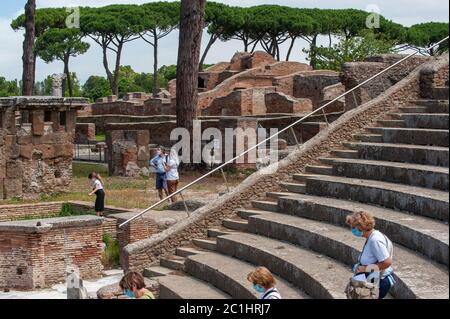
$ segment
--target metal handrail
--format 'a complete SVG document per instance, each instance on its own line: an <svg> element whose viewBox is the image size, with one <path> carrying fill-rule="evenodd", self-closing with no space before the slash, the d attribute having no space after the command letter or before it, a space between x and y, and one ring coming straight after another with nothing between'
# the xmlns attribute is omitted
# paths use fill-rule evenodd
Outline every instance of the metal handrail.
<svg viewBox="0 0 450 319"><path fill-rule="evenodd" d="M287 126L276 133L240 154L229 160L195 180L172 194L152 205L138 214L119 225L120 228L143 215L149 211L175 196L206 178L216 172L222 170L226 166L241 157L245 155L276 137L282 133L292 128L306 119L319 112L320 112L333 103L341 99L361 87L405 61L422 51L417 48L415 52L408 55L376 74L361 83L320 107L298 120ZM448 40L450 36L448 36L425 50L428 51Z"/></svg>

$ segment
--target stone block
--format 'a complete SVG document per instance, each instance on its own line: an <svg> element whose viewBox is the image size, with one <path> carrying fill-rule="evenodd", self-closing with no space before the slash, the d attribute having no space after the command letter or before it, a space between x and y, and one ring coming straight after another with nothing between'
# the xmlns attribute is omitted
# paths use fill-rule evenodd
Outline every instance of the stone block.
<svg viewBox="0 0 450 319"><path fill-rule="evenodd" d="M77 111L75 110L70 110L66 112L66 131L68 132L72 132L75 130L76 122Z"/></svg>
<svg viewBox="0 0 450 319"><path fill-rule="evenodd" d="M13 178L14 179L8 178L4 180L3 186L3 190L4 198L11 198L22 197L23 194L22 181L21 179Z"/></svg>
<svg viewBox="0 0 450 319"><path fill-rule="evenodd" d="M51 114L51 119L54 133L60 130L60 112L58 111L52 111Z"/></svg>
<svg viewBox="0 0 450 319"><path fill-rule="evenodd" d="M6 176L7 178L16 179L14 178L18 179L22 177L23 171L22 162L20 161L9 161L7 162L6 171Z"/></svg>
<svg viewBox="0 0 450 319"><path fill-rule="evenodd" d="M148 146L150 142L150 135L148 130L140 130L142 131L138 131L136 137L136 143L138 147L141 146Z"/></svg>
<svg viewBox="0 0 450 319"><path fill-rule="evenodd" d="M42 110L34 110L32 111L31 112L32 134L36 136L40 136L44 135L45 128L44 115L44 111Z"/></svg>
<svg viewBox="0 0 450 319"><path fill-rule="evenodd" d="M71 158L73 155L73 145L71 144L57 144L55 145L54 146L54 156L56 157L60 157Z"/></svg>
<svg viewBox="0 0 450 319"><path fill-rule="evenodd" d="M150 159L150 154L149 150L147 146L142 146L138 148L138 153L137 157L138 161L149 161Z"/></svg>
<svg viewBox="0 0 450 319"><path fill-rule="evenodd" d="M20 145L20 157L21 157L28 160L31 159L32 159L33 150L34 148L33 146L28 144L29 145Z"/></svg>

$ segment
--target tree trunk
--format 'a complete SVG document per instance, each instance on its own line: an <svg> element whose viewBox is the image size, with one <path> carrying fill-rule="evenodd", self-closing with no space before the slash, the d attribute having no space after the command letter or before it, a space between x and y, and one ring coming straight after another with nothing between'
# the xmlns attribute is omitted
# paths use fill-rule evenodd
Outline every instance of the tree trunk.
<svg viewBox="0 0 450 319"><path fill-rule="evenodd" d="M293 36L291 38L291 44L290 44L286 58L286 61L289 61L290 59L291 54L296 40L296 38L297 37Z"/></svg>
<svg viewBox="0 0 450 319"><path fill-rule="evenodd" d="M281 60L280 49L278 43L276 45L276 53L277 61L280 61Z"/></svg>
<svg viewBox="0 0 450 319"><path fill-rule="evenodd" d="M113 95L116 95L118 98L119 96L119 89L120 69L120 64L123 47L123 40L121 40L117 48L116 61L115 66L115 70L113 78Z"/></svg>
<svg viewBox="0 0 450 319"><path fill-rule="evenodd" d="M154 44L153 46L154 50L154 59L153 78L153 96L156 97L159 92L158 77L158 36L156 30L153 30Z"/></svg>
<svg viewBox="0 0 450 319"><path fill-rule="evenodd" d="M199 0L195 1L187 0L181 0L181 6L180 29L177 74L177 83L176 106L177 123L178 127L185 127L192 135L193 129L193 120L197 118L198 84L198 75L201 44L204 22L205 6L206 0Z"/></svg>
<svg viewBox="0 0 450 319"><path fill-rule="evenodd" d="M218 35L212 34L208 43L203 54L199 63L199 70L200 72L203 71L203 66L205 62L207 55L209 52L212 46L217 40L219 37Z"/></svg>
<svg viewBox="0 0 450 319"><path fill-rule="evenodd" d="M110 70L108 60L107 51L108 49L105 43L102 45L103 53L103 65L105 69L106 75L107 73L107 78L110 85L111 91L112 92L114 92L114 78L112 73Z"/></svg>
<svg viewBox="0 0 450 319"><path fill-rule="evenodd" d="M69 97L73 97L73 84L69 68L70 55L66 55L64 58L64 72L66 76L66 80L65 83L67 83L67 87L69 91ZM63 96L65 95L66 87L63 87Z"/></svg>
<svg viewBox="0 0 450 319"><path fill-rule="evenodd" d="M254 44L252 48L251 53L254 53L259 42L260 41L256 40L255 39Z"/></svg>
<svg viewBox="0 0 450 319"><path fill-rule="evenodd" d="M317 64L317 35L314 35L314 36L311 43L310 50L310 65L315 71Z"/></svg>
<svg viewBox="0 0 450 319"><path fill-rule="evenodd" d="M243 39L244 47L244 52L246 52L247 54L248 50L249 44L247 39L245 38Z"/></svg>
<svg viewBox="0 0 450 319"><path fill-rule="evenodd" d="M35 78L35 57L34 53L35 35L35 24L36 0L28 0L25 9L25 36L23 44L23 73L22 77L23 85L23 89L22 94L25 96L29 96L33 95Z"/></svg>

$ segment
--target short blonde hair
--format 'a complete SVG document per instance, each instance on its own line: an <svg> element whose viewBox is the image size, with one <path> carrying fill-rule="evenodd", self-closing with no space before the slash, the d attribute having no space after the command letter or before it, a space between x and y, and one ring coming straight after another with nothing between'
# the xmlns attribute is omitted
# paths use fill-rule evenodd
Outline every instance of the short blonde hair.
<svg viewBox="0 0 450 319"><path fill-rule="evenodd" d="M276 281L272 274L267 268L263 267L258 267L256 270L248 274L247 279L254 284L257 284L266 289L269 289L275 287L276 283Z"/></svg>
<svg viewBox="0 0 450 319"><path fill-rule="evenodd" d="M352 227L355 227L360 229L361 230L366 231L370 231L374 229L375 227L375 220L373 216L369 213L362 211L360 211L346 217L346 223Z"/></svg>

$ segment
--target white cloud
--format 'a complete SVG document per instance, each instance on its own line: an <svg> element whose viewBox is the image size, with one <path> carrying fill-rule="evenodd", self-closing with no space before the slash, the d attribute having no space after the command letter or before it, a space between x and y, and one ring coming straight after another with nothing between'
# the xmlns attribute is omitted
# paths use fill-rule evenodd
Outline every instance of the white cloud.
<svg viewBox="0 0 450 319"><path fill-rule="evenodd" d="M398 0L394 1L386 0L343 0L337 1L299 0L216 0L230 5L243 6L276 3L282 5L301 7L336 8L351 8L364 9L371 4L376 4L384 16L397 22L407 25L428 21L448 21L449 17L448 9L450 3L446 0L428 0L424 2L420 0ZM22 65L21 59L22 51L22 33L12 31L9 25L11 19L2 18L0 22L0 76L4 76L10 79L20 78ZM131 65L137 72L151 72L153 63L152 48L142 41L136 41L128 44L124 49L122 65ZM72 71L76 72L82 81L86 80L89 75L105 75L101 62L101 52L97 44L92 43L91 48L85 55L72 60L71 67ZM47 7L98 6L110 4L127 3L137 4L151 2L156 0L41 0L37 2L39 7ZM211 63L229 60L235 52L242 49L242 44L237 41L231 41L226 43L218 42L213 47L206 62ZM178 32L174 32L161 41L160 56L160 64L176 64L178 39ZM48 65L38 60L37 71L37 78L41 79L50 74L62 71L62 64L57 62ZM298 41L293 54L293 60L304 61L305 57L301 50L305 43ZM204 42L207 42L208 35L204 34ZM282 52L287 52L285 47Z"/></svg>

